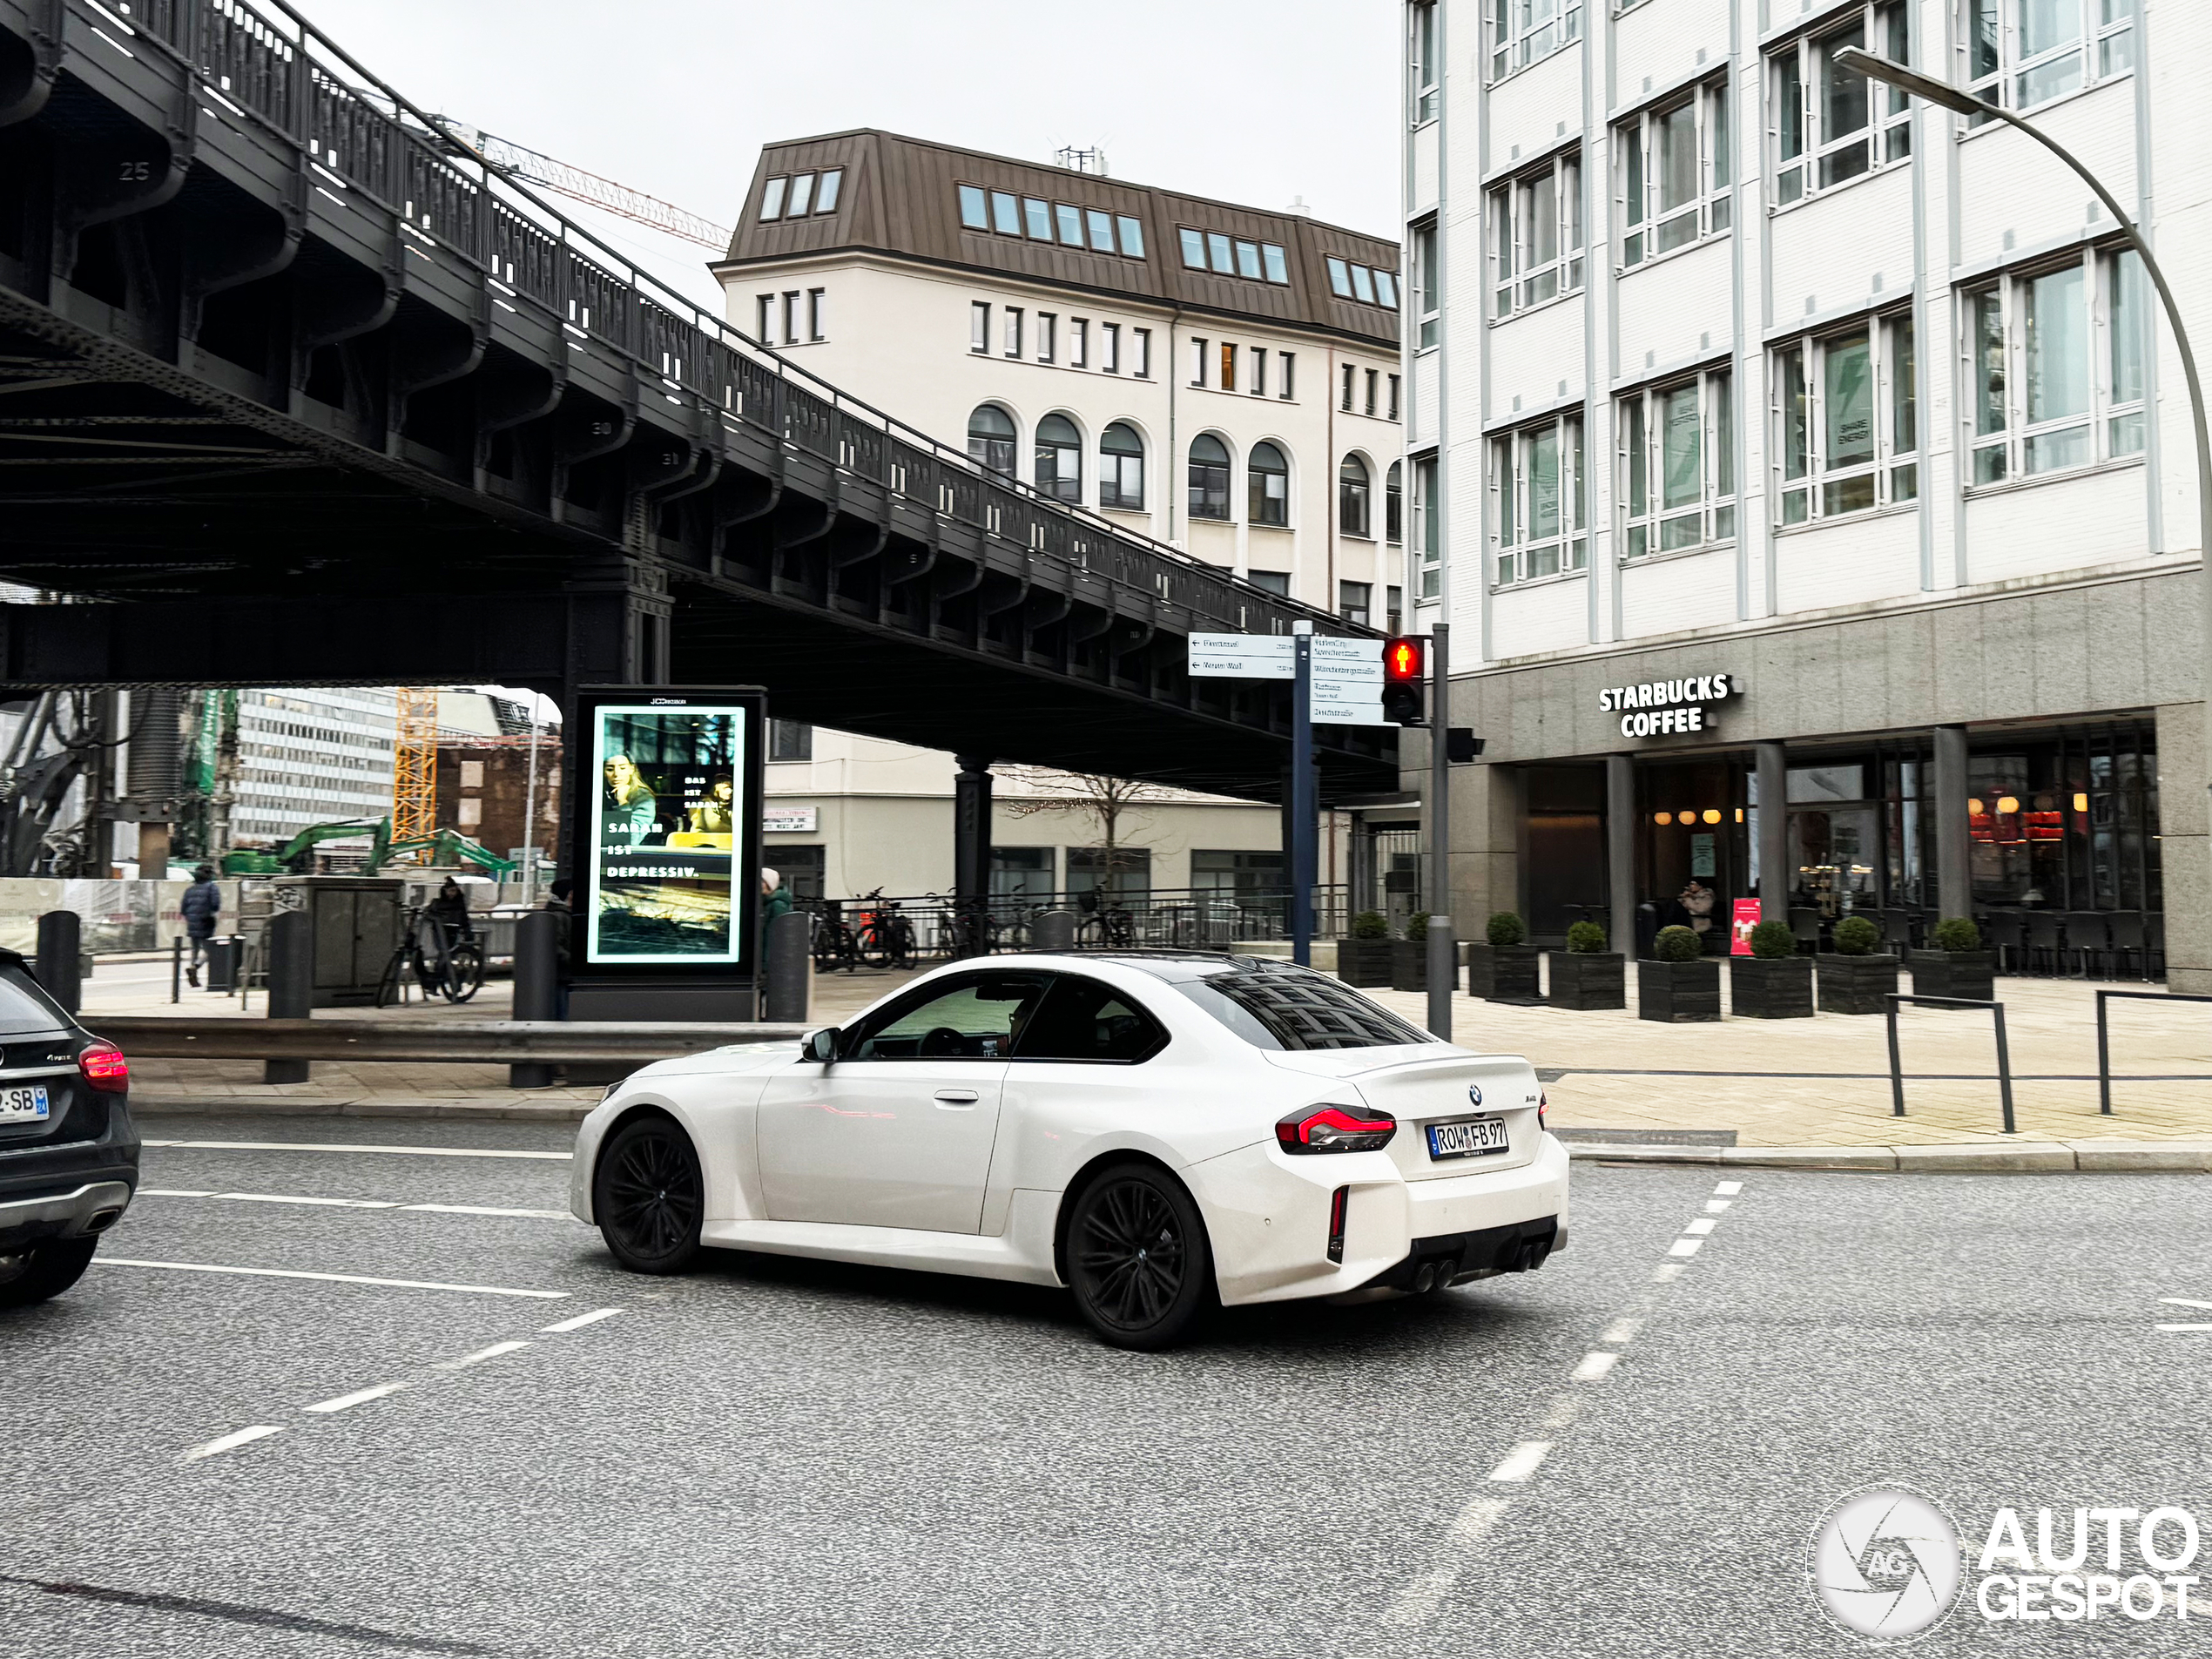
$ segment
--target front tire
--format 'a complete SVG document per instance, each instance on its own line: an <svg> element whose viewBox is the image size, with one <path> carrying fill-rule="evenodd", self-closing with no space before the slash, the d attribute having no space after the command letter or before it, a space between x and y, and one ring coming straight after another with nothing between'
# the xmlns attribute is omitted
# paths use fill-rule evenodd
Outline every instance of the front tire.
<svg viewBox="0 0 2212 1659"><path fill-rule="evenodd" d="M704 1208L702 1176L696 1151L682 1127L663 1116L633 1119L617 1131L600 1155L594 1177L593 1211L608 1247L622 1267L637 1272L663 1276L683 1271L698 1254Z"/></svg>
<svg viewBox="0 0 2212 1659"><path fill-rule="evenodd" d="M26 1263L15 1276L0 1281L0 1308L23 1307L40 1303L69 1290L91 1264L97 1248L97 1238L51 1240L30 1249Z"/></svg>
<svg viewBox="0 0 2212 1659"><path fill-rule="evenodd" d="M1078 1195L1070 1215L1066 1242L1067 1277L1079 1309L1097 1336L1109 1345L1150 1352L1172 1347L1190 1335L1213 1302L1214 1275L1210 1246L1197 1206L1182 1184L1156 1165L1130 1162L1102 1170Z"/></svg>

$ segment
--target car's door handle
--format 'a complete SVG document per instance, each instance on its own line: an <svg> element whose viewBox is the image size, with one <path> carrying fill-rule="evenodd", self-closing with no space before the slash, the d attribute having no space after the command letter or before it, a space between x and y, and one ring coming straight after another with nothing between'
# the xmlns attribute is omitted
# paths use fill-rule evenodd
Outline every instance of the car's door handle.
<svg viewBox="0 0 2212 1659"><path fill-rule="evenodd" d="M934 1099L939 1104L946 1106L972 1106L979 1101L979 1096L976 1090L962 1089L947 1089L935 1091Z"/></svg>

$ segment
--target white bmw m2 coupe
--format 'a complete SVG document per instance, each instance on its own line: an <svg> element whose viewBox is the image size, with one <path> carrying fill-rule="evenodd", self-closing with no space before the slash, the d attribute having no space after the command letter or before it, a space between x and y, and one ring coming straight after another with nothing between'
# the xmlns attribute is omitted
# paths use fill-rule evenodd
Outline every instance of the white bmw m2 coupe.
<svg viewBox="0 0 2212 1659"><path fill-rule="evenodd" d="M570 1203L627 1269L676 1273L705 1245L1067 1286L1100 1338L1118 1346L1157 1350L1185 1337L1206 1307L1363 1293L1417 1293L1538 1265L1567 1242L1568 1157L1546 1128L1544 1092L1525 1058L1478 1055L1435 1040L1332 977L1278 961L1187 953L1012 955L951 965L919 978L840 1028L816 1030L801 1044L731 1048L650 1065L614 1088L579 1128Z"/></svg>

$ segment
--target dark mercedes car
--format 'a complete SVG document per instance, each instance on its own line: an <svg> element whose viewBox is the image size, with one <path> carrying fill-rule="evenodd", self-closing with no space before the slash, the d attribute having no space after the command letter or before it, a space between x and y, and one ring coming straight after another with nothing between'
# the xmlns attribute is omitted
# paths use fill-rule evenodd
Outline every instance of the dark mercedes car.
<svg viewBox="0 0 2212 1659"><path fill-rule="evenodd" d="M18 954L0 950L0 1309L37 1303L69 1289L90 1264L100 1234L121 1217L138 1184L139 1141L127 1111L128 1068L122 1052L84 1029L41 988Z"/></svg>

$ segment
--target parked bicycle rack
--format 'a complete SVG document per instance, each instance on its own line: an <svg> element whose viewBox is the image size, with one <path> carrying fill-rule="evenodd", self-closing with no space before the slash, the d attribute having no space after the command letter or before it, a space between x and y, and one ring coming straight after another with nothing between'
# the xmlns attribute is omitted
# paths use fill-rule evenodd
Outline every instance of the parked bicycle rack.
<svg viewBox="0 0 2212 1659"><path fill-rule="evenodd" d="M2017 1132L2004 1008L2002 1001L1892 994L1885 996L1885 1017L1894 1116L1905 1116L1898 1018L1899 1006L1905 1003L1941 1008L1990 1009L1994 1016L1995 1043L2003 1116L2003 1133L2010 1135Z"/></svg>
<svg viewBox="0 0 2212 1659"><path fill-rule="evenodd" d="M2154 992L2134 992L2100 989L2096 994L2096 1028L2101 1115L2112 1115L2107 999L2115 998L2174 1002L2212 1003L2212 995Z"/></svg>

